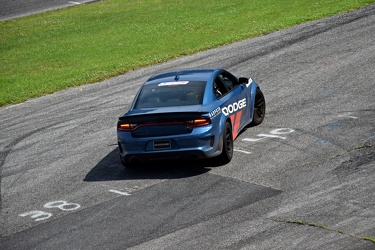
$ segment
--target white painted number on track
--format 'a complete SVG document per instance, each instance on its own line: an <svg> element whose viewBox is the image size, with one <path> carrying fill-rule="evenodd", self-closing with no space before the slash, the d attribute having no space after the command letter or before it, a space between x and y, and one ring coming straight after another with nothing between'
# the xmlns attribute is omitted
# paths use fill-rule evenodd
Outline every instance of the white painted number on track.
<svg viewBox="0 0 375 250"><path fill-rule="evenodd" d="M52 201L54 202L49 202L44 205L44 208L50 209L54 208L58 208L62 211L71 211L79 209L81 207L79 204L73 203L69 203L66 201ZM25 217L29 216L33 219L35 219L35 221L39 221L48 219L53 216L53 214L48 212L36 210L35 211L31 211L20 214L18 216Z"/></svg>
<svg viewBox="0 0 375 250"><path fill-rule="evenodd" d="M289 134L294 132L296 130L289 128L278 128L280 129L275 129L271 131L270 130L270 134L259 134L256 136L261 138L245 138L241 140L244 141L251 142L255 142L268 138L276 138L284 140L286 139L286 137L280 135L284 135Z"/></svg>
<svg viewBox="0 0 375 250"><path fill-rule="evenodd" d="M48 219L53 216L52 215L52 214L47 212L41 211L31 211L24 213L19 215L19 216L24 217L29 216L34 219L36 220L34 221L39 221L43 220Z"/></svg>
<svg viewBox="0 0 375 250"><path fill-rule="evenodd" d="M58 208L63 211L69 211L76 210L80 208L80 205L75 203L69 203L65 201L55 201L53 202L49 202L44 205L45 208Z"/></svg>

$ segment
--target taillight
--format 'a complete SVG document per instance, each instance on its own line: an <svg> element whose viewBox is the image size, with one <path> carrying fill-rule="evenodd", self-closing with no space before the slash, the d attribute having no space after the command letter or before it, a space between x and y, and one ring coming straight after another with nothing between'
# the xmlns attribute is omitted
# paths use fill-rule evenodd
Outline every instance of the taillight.
<svg viewBox="0 0 375 250"><path fill-rule="evenodd" d="M124 123L118 123L117 129L121 131L130 131L135 129L137 125L138 124Z"/></svg>
<svg viewBox="0 0 375 250"><path fill-rule="evenodd" d="M207 125L211 124L211 120L208 118L198 118L196 119L190 120L186 122L189 125L195 127L203 126L207 126Z"/></svg>
<svg viewBox="0 0 375 250"><path fill-rule="evenodd" d="M205 118L201 117L202 118L197 118L189 120L180 119L176 120L163 120L148 122L127 123L124 121L119 121L117 125L117 130L120 131L133 131L141 127L161 126L172 125L186 125L191 128L205 126L211 124L211 120L209 118Z"/></svg>

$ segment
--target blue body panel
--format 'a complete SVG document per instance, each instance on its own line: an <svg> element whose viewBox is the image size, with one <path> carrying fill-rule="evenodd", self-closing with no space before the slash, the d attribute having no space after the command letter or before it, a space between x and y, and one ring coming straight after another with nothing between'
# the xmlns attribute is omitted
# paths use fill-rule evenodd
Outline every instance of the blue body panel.
<svg viewBox="0 0 375 250"><path fill-rule="evenodd" d="M127 122L130 124L136 124L140 121L147 123L155 122L159 119L166 119L166 123L159 126L141 126L134 131L124 131L118 130L117 135L121 158L126 161L133 157L152 160L157 159L184 158L209 158L217 156L222 152L223 142L223 132L226 121L229 121L232 127L233 139L237 137L241 130L252 121L254 110L254 102L256 89L260 86L249 78L249 83L239 83L237 79L227 71L219 68L220 69L198 69L174 71L158 74L151 77L144 83L143 87L148 85L159 86L162 84L184 83L186 81L202 81L206 82L202 103L198 105L177 106L149 108L136 108L136 103L142 90L138 92L129 111L119 118L119 122ZM214 84L215 80L219 74L228 76L238 82L226 93L219 98L214 93ZM207 125L192 128L178 122L191 117L196 117L209 118L211 123ZM152 128L152 132L146 131Z"/></svg>

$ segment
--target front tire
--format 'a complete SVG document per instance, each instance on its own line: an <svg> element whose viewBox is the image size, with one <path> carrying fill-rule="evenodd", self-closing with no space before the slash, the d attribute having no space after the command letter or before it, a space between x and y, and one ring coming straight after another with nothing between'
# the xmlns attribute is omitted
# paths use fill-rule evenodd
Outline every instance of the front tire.
<svg viewBox="0 0 375 250"><path fill-rule="evenodd" d="M265 115L266 107L265 98L262 92L258 87L256 90L256 92L254 106L254 110L252 122L251 121L250 126L256 126L262 123L264 119Z"/></svg>
<svg viewBox="0 0 375 250"><path fill-rule="evenodd" d="M225 127L223 134L223 143L222 152L219 156L219 160L224 164L226 164L230 162L233 156L233 143L232 128L230 123L228 122L226 122Z"/></svg>

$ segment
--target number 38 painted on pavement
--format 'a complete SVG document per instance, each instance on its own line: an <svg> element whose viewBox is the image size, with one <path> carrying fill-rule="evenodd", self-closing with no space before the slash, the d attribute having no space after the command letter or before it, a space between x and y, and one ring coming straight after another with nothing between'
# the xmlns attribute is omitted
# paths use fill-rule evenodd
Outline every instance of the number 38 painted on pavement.
<svg viewBox="0 0 375 250"><path fill-rule="evenodd" d="M49 202L44 205L44 208L52 209L53 208L57 208L61 210L62 211L71 211L79 209L81 207L79 204L73 203L69 203L66 201L52 201L54 202ZM53 214L48 212L37 210L33 211L31 211L20 214L19 216L24 217L29 216L37 221L45 220L50 218Z"/></svg>

